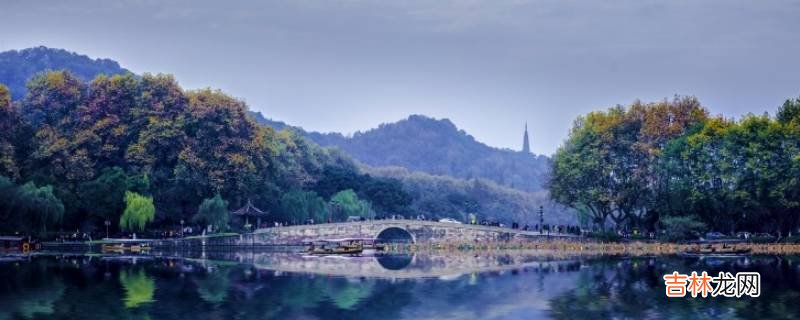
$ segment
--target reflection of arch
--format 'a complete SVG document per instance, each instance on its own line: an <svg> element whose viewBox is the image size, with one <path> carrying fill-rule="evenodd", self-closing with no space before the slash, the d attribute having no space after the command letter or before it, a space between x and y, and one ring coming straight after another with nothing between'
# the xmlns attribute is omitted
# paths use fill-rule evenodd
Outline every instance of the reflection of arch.
<svg viewBox="0 0 800 320"><path fill-rule="evenodd" d="M413 259L413 255L399 254L387 254L383 255L376 255L375 258L380 265L385 269L390 270L400 270L405 268L410 265Z"/></svg>
<svg viewBox="0 0 800 320"><path fill-rule="evenodd" d="M416 243L413 235L405 229L398 227L389 227L379 232L375 239L382 242L403 243Z"/></svg>

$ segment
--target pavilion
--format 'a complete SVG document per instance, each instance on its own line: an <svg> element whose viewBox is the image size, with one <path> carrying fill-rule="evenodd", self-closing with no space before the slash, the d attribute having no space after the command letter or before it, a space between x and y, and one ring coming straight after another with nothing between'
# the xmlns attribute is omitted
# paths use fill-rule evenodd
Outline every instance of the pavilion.
<svg viewBox="0 0 800 320"><path fill-rule="evenodd" d="M248 200L244 207L241 208L232 212L233 215L243 217L245 218L245 225L249 225L249 220L252 216L257 219L256 229L261 225L261 218L269 215L262 210L256 207L252 203L248 198Z"/></svg>

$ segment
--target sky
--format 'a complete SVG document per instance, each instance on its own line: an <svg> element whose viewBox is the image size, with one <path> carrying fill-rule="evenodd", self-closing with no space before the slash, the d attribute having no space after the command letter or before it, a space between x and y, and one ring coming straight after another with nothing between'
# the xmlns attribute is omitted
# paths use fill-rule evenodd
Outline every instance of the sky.
<svg viewBox="0 0 800 320"><path fill-rule="evenodd" d="M451 119L456 125L487 145L520 150L524 125L527 121L533 153L552 154L566 137L576 116L636 100L657 101L680 95L695 95L713 113L736 119L748 113L774 113L786 98L800 96L800 1L677 0L673 1L630 0L610 1L532 0L495 0L377 1L355 0L229 1L78 0L74 1L0 0L0 51L43 45L114 60L134 72L173 73L184 88L216 87L247 102L250 108L273 118L314 131L351 133L418 114Z"/></svg>

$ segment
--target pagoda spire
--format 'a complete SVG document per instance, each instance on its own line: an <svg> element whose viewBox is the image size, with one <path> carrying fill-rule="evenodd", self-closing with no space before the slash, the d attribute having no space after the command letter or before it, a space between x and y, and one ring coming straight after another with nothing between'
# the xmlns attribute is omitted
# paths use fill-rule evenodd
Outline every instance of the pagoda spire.
<svg viewBox="0 0 800 320"><path fill-rule="evenodd" d="M528 132L527 127L527 123L526 121L525 126L523 139L523 143L522 152L525 153L530 153L530 149Z"/></svg>

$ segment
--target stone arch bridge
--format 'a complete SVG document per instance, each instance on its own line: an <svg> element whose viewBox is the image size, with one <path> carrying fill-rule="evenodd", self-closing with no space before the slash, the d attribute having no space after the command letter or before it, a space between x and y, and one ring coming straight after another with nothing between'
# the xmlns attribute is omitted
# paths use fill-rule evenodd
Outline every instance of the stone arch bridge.
<svg viewBox="0 0 800 320"><path fill-rule="evenodd" d="M527 231L497 227L440 222L412 220L372 220L368 221L275 227L259 229L252 233L240 235L229 244L246 245L294 245L317 240L348 238L372 238L389 241L391 237L404 236L412 242L417 243L469 241L507 241L517 239L530 239L561 238L573 239L579 237L571 234L541 234L537 231Z"/></svg>

